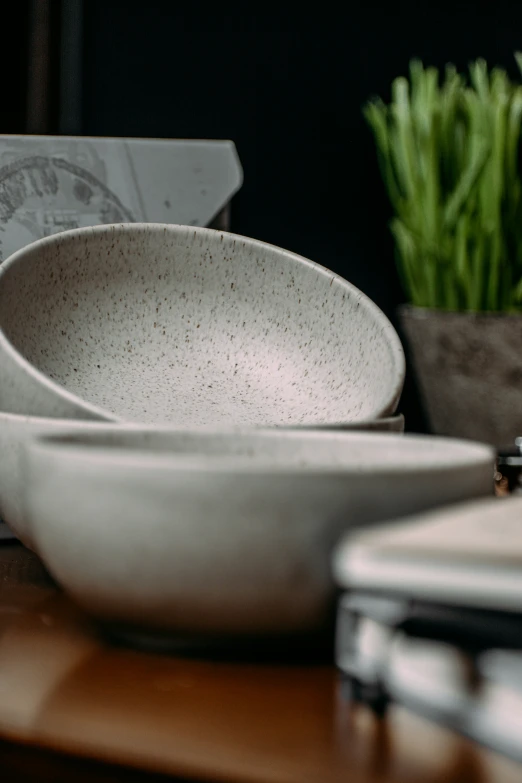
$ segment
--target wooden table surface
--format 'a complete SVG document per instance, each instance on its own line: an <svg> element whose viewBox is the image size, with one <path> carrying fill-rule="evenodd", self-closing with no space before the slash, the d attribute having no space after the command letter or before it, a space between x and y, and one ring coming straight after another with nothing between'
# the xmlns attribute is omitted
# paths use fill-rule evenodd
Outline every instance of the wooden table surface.
<svg viewBox="0 0 522 783"><path fill-rule="evenodd" d="M37 781L58 783L160 781L166 774L178 780L219 781L231 783L471 783L521 783L522 767L483 749L396 707L384 721L376 720L365 708L347 703L334 667L328 664L230 662L188 659L142 653L111 646L101 640L80 613L55 588L36 557L16 543L0 545L0 781Z"/></svg>

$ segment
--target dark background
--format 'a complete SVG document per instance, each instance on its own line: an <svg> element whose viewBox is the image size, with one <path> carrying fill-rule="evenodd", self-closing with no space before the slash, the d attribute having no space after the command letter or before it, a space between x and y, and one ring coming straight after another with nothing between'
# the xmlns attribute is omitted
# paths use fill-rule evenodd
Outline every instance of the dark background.
<svg viewBox="0 0 522 783"><path fill-rule="evenodd" d="M395 309L403 299L393 262L393 249L387 228L389 211L377 169L372 139L361 115L361 106L372 93L387 97L392 78L406 72L409 59L417 55L427 64L442 66L449 60L462 68L479 55L517 75L512 53L522 45L522 2L366 2L340 8L332 3L315 4L311 13L298 4L292 13L264 4L186 4L164 0L87 0L83 2L40 2L12 4L12 21L0 57L5 78L0 116L1 132L62 132L97 135L234 139L244 168L245 182L232 207L231 230L289 248L333 269L371 296L395 323ZM410 429L423 430L425 424L411 376L401 405ZM47 66L42 66L42 40L46 29Z"/></svg>

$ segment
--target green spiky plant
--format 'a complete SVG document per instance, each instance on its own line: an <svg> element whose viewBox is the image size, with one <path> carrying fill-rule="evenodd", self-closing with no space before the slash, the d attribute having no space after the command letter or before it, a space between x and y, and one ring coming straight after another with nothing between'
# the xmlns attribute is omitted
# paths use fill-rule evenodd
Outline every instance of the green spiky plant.
<svg viewBox="0 0 522 783"><path fill-rule="evenodd" d="M469 66L469 80L449 64L442 77L436 68L424 68L420 61L410 62L410 78L399 77L393 82L391 103L387 105L380 99L371 100L364 108L364 114L373 132L383 178L394 212L391 228L395 239L398 268L411 303L416 306L457 311L522 311L522 184L519 171L522 113L522 85L512 82L503 70L496 68L489 72L485 61L478 60ZM517 65L522 73L522 54L516 54Z"/></svg>

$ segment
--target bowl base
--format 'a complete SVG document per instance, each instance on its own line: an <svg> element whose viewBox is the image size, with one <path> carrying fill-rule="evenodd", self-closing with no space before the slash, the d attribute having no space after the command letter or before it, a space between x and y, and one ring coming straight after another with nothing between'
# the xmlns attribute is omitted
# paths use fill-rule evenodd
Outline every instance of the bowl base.
<svg viewBox="0 0 522 783"><path fill-rule="evenodd" d="M333 626L314 632L306 633L267 635L196 635L177 632L169 632L132 628L104 623L101 627L102 634L109 643L118 646L129 647L141 652L205 659L233 661L258 662L328 663L333 662Z"/></svg>

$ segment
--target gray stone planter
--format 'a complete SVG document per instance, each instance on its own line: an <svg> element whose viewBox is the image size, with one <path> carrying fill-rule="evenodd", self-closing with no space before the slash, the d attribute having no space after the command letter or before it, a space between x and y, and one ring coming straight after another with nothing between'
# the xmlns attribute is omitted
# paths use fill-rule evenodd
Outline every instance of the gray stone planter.
<svg viewBox="0 0 522 783"><path fill-rule="evenodd" d="M487 442L501 449L512 448L515 437L522 435L522 316L512 315L454 313L406 306L400 309L400 319L407 342L414 370L432 430L437 434L468 438Z"/></svg>

